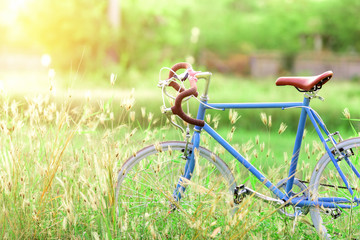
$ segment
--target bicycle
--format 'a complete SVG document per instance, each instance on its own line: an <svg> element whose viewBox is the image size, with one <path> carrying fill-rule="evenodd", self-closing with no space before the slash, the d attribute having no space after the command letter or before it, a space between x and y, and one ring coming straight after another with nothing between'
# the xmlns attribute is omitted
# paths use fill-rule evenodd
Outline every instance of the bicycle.
<svg viewBox="0 0 360 240"><path fill-rule="evenodd" d="M333 73L328 71L317 76L305 77L281 77L276 80L276 86L292 86L304 94L303 102L251 103L209 103L208 93L211 76L211 72L202 72L194 71L189 63L178 63L171 68L168 79L159 81L159 86L162 90L163 97L169 97L175 101L173 107L167 107L164 100L163 112L168 118L171 123L186 133L185 141L172 141L156 143L137 152L124 163L119 172L116 189L116 202L119 214L127 214L127 210L138 211L138 216L151 216L156 218L163 212L172 212L177 210L185 212L199 211L201 206L214 212L214 202L222 201L229 206L229 212L234 213L248 195L258 198L268 203L275 205L283 215L296 219L301 216L310 214L313 225L321 238L328 238L343 236L339 234L360 238L360 225L359 205L360 185L359 162L360 138L354 138L343 140L339 132L330 133L318 113L310 107L310 100L321 97L317 94L321 87L332 78ZM292 157L287 177L274 184L204 121L206 110L215 109L265 109L267 108L278 108L283 110L295 108L301 109ZM200 145L200 135L202 131L206 132L266 187L272 193L271 197L256 191L242 184L238 185L229 167L220 157ZM313 171L309 182L296 178L299 155L307 118L310 120L326 152L317 163ZM182 110L182 103L193 97L198 98L197 83L201 79L205 80L204 90L200 100L196 118L191 117ZM186 131L173 120L172 115L180 117L187 125ZM183 84L188 79L191 87L186 90ZM173 88L178 95L169 94L168 88ZM189 124L194 125L194 131L191 138ZM175 73L181 69L186 71L180 75Z"/></svg>

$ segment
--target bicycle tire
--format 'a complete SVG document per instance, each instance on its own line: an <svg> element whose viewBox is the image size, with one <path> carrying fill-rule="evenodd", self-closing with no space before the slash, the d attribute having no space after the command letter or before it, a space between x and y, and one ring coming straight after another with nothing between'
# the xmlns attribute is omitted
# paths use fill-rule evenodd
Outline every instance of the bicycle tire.
<svg viewBox="0 0 360 240"><path fill-rule="evenodd" d="M346 178L354 192L353 196L351 196L344 183L327 153L325 153L316 166L312 174L309 187L312 201L317 201L321 197L343 197L350 199L354 197L360 198L360 181L348 165L345 160L337 161ZM350 209L343 209L341 215L337 215L341 212L337 210L326 209L318 206L312 206L310 210L311 217L315 227L320 236L327 239L335 238L358 239L360 238L360 209L358 205ZM360 168L360 138L353 138L340 142L336 147L345 153L348 149L352 151L349 158L358 171Z"/></svg>
<svg viewBox="0 0 360 240"><path fill-rule="evenodd" d="M165 221L172 209L169 206L173 204L177 205L177 210L182 212L186 218L194 216L198 217L211 215L208 211L213 211L219 207L220 199L226 201L227 206L222 207L228 211L236 211L236 207L233 203L233 193L236 186L235 178L224 161L212 152L202 147L198 147L199 153L199 158L195 166L190 182L187 182L187 186L179 203L174 202L172 194L179 179L185 168L186 160L181 158L185 149L186 143L178 141L170 141L148 146L139 151L127 160L120 169L118 176L116 190L116 200L118 217L124 221L136 218L142 222L145 218L155 221ZM187 148L191 151L193 147L190 143ZM232 208L228 208L229 204Z"/></svg>

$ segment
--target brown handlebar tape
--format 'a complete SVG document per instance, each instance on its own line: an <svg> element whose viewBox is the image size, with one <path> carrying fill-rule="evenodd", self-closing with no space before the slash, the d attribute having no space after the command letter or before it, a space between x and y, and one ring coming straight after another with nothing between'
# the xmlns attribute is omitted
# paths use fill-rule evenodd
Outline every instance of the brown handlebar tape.
<svg viewBox="0 0 360 240"><path fill-rule="evenodd" d="M185 89L180 86L180 85L175 82L172 82L168 85L171 86L177 91L180 92L180 93L185 91ZM194 81L190 81L190 85L193 87L196 87L196 83ZM195 94L192 94L196 97L198 96L198 92L195 92Z"/></svg>
<svg viewBox="0 0 360 240"><path fill-rule="evenodd" d="M181 92L185 91L185 89L181 87L178 83L174 82L170 82L169 86L172 86L176 91Z"/></svg>
<svg viewBox="0 0 360 240"><path fill-rule="evenodd" d="M169 79L173 77L175 72L180 69L187 69L192 67L189 63L181 62L172 66L171 69L172 71L169 72ZM177 91L181 92L185 91L185 89L181 87L178 83L174 82L172 82L168 85L171 86Z"/></svg>
<svg viewBox="0 0 360 240"><path fill-rule="evenodd" d="M181 104L183 99L186 97L197 94L197 88L195 87L193 87L189 89L182 92L176 97L175 104L171 109L173 113L174 114L178 115L181 119L190 124L202 127L205 125L205 122L202 120L195 119L190 117L183 112Z"/></svg>
<svg viewBox="0 0 360 240"><path fill-rule="evenodd" d="M173 87L175 90L180 92L180 94L176 97L175 102L175 104L171 109L173 113L174 114L178 115L181 119L190 124L199 126L203 127L205 123L203 120L194 119L190 117L183 112L181 103L184 98L193 95L196 97L198 96L197 88L196 83L197 78L189 78L191 88L187 90L186 90L180 86L180 85L175 82L171 82L169 85ZM174 65L171 69L172 71L169 72L169 79L173 77L175 72L180 69L192 69L192 68L191 64L183 62Z"/></svg>

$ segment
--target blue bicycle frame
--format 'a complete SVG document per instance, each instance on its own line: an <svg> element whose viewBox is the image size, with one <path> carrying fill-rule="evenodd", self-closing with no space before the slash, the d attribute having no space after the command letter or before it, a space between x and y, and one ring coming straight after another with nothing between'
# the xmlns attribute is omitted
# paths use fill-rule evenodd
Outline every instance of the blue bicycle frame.
<svg viewBox="0 0 360 240"><path fill-rule="evenodd" d="M203 127L195 126L195 130L192 139L193 149L198 148L200 144L200 132L204 130L221 145L236 159L247 169L261 182L280 199L290 204L301 207L306 206L322 206L328 208L349 208L352 206L340 203L347 203L354 202L360 205L360 199L355 197L352 201L344 198L322 198L317 201L312 201L303 197L298 197L292 192L299 155L303 137L306 120L309 118L326 150L351 195L353 195L353 191L345 177L344 173L340 168L334 155L326 142L330 140L333 144L337 143L327 129L325 125L315 111L309 107L311 97L305 95L303 102L290 102L268 103L207 103L207 96L202 98L202 104L199 105L197 119L204 120L206 110L214 108L223 110L228 109L254 109L277 108L284 110L291 108L301 108L301 111L292 158L288 175L288 179L284 193L270 181L255 167L238 152L224 139L213 129L206 123ZM194 170L195 164L194 151L192 151L186 164L184 178L190 179ZM185 190L180 180L174 192L175 199L180 201L181 195ZM360 175L350 161L347 162L360 180ZM327 139L323 138L326 134Z"/></svg>

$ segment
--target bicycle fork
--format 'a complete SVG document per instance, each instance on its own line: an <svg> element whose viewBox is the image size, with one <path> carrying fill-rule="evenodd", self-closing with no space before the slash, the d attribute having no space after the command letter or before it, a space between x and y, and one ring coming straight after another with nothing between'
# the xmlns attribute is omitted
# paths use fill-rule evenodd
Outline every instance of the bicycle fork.
<svg viewBox="0 0 360 240"><path fill-rule="evenodd" d="M182 194L185 192L186 188L186 181L190 180L194 171L196 158L195 157L195 152L199 147L200 133L199 131L195 131L191 142L193 147L192 148L189 152L189 148L188 148L190 136L189 132L187 130L186 139L186 146L184 150L184 153L183 157L186 162L185 166L184 173L179 179L176 187L173 193L173 197L175 202L179 202L182 197Z"/></svg>
<svg viewBox="0 0 360 240"><path fill-rule="evenodd" d="M179 202L182 196L182 195L185 191L186 190L185 181L190 180L194 171L196 158L195 157L195 152L197 148L198 150L200 143L200 133L203 127L197 126L194 127L194 132L191 140L192 146L192 151L188 151L188 143L190 138L190 134L189 125L187 126L186 135L186 149L184 149L184 157L186 160L185 168L183 177L181 176L173 193L173 195L174 201ZM198 119L204 119L206 110L201 103L198 111L197 118ZM203 93L205 94L201 97L201 102L205 103L206 104L208 99L207 97L207 93Z"/></svg>

